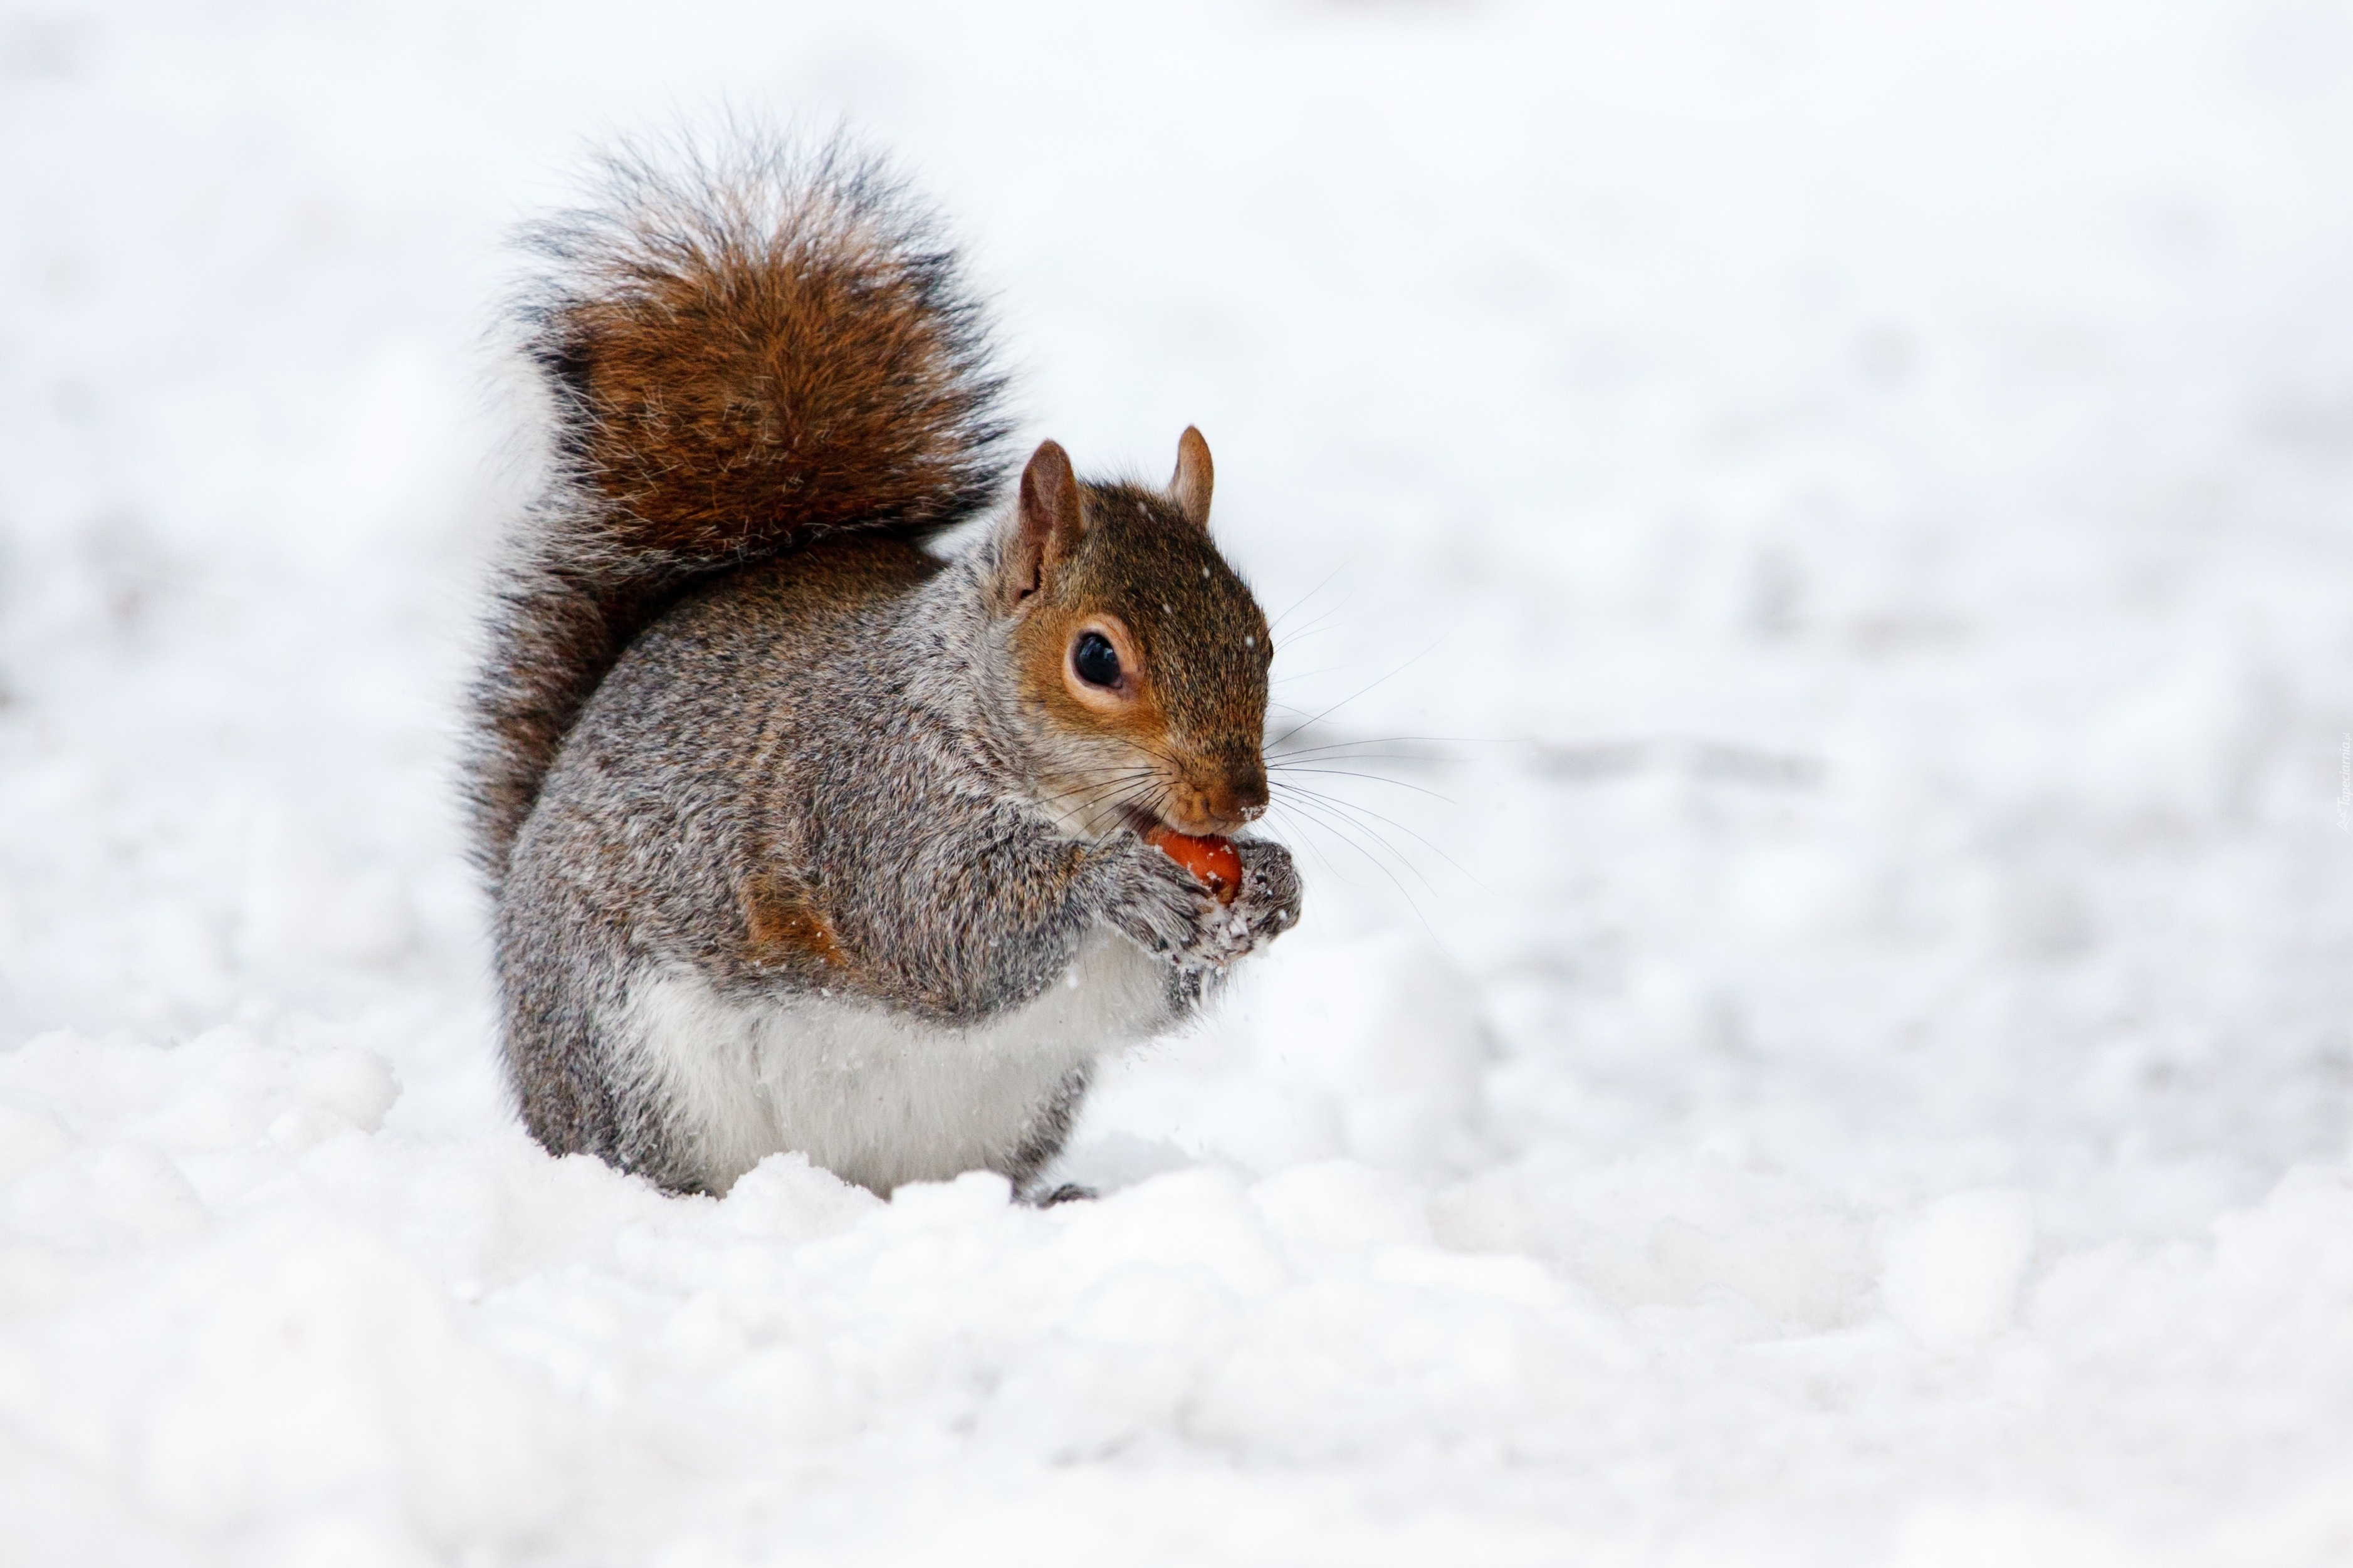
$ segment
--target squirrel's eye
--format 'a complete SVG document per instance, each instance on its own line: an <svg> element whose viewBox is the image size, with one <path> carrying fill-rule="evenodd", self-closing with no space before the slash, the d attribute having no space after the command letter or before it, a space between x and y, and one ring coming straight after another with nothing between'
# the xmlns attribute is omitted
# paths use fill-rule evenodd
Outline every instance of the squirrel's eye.
<svg viewBox="0 0 2353 1568"><path fill-rule="evenodd" d="M1072 651L1072 665L1081 679L1094 686L1108 688L1116 687L1123 672L1118 656L1109 640L1100 633L1087 632L1079 638Z"/></svg>

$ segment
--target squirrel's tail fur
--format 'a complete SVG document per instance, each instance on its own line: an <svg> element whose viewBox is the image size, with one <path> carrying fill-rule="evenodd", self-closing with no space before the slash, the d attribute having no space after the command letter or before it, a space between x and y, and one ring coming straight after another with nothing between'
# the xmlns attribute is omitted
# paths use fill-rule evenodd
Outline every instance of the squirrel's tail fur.
<svg viewBox="0 0 2353 1568"><path fill-rule="evenodd" d="M528 229L524 242L544 265L512 312L524 352L546 383L554 428L548 484L517 527L497 586L486 660L473 691L469 778L475 858L494 888L566 732L628 643L685 584L850 530L923 538L960 521L987 502L1004 475L1001 377L993 371L977 304L925 214L880 163L837 143L805 153L766 140L739 138L731 152L658 160L631 151L606 160L599 201Z"/></svg>

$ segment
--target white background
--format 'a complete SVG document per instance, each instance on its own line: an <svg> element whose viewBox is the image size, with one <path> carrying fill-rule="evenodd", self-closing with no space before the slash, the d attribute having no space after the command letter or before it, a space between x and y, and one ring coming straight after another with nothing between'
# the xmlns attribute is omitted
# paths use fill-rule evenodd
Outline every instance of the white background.
<svg viewBox="0 0 2353 1568"><path fill-rule="evenodd" d="M2353 1555L2353 13L2305 0L2199 5L1339 5L1198 6L54 5L0 11L0 1557L139 1564L954 1563L2323 1563ZM1309 912L1213 1024L1112 1072L1066 1162L1104 1201L1034 1214L983 1177L881 1202L780 1159L721 1201L667 1199L589 1163L550 1163L512 1124L495 1072L480 902L459 858L449 761L484 548L517 490L490 325L513 224L569 193L587 146L734 110L887 145L955 217L1019 367L1024 437L1058 437L1086 468L1162 475L1188 421L1217 452L1217 531L1281 622L1278 695L1318 772L1283 774L1376 816L1293 796Z"/></svg>

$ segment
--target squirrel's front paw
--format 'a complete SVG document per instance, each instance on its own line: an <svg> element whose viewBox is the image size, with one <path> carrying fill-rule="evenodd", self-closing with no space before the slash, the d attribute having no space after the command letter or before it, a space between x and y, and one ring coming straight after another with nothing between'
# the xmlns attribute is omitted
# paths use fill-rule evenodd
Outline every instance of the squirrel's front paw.
<svg viewBox="0 0 2353 1568"><path fill-rule="evenodd" d="M1300 880L1288 851L1272 842L1241 841L1235 845L1242 862L1242 883L1232 904L1221 903L1205 885L1172 859L1135 840L1140 855L1125 859L1121 897L1111 912L1114 923L1146 949L1186 970L1217 969L1258 950L1297 921L1302 896Z"/></svg>
<svg viewBox="0 0 2353 1568"><path fill-rule="evenodd" d="M1230 912L1204 884L1169 857L1129 834L1116 839L1110 868L1114 882L1106 912L1113 924L1147 951L1182 968L1208 967L1224 962L1220 936Z"/></svg>
<svg viewBox="0 0 2353 1568"><path fill-rule="evenodd" d="M1299 921L1303 900L1303 886L1291 853L1282 846L1270 841L1244 840L1236 844L1242 861L1242 886L1229 912L1240 919L1247 942L1241 952L1256 952Z"/></svg>

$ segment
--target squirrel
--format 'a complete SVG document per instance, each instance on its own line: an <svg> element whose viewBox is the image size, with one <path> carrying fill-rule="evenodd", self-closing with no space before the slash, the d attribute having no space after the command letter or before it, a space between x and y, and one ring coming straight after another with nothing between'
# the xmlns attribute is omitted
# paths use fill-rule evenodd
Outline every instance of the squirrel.
<svg viewBox="0 0 2353 1568"><path fill-rule="evenodd" d="M1297 922L1302 882L1284 847L1245 834L1270 802L1262 750L1271 642L1266 616L1208 533L1213 462L1198 429L1184 431L1168 486L1078 479L1062 446L1039 444L1003 501L1009 429L980 307L929 214L883 163L838 143L808 153L765 142L670 165L633 153L608 159L597 200L525 231L541 265L511 318L550 408L548 469L499 556L465 765L473 856L492 897L503 1064L525 1128L551 1153L589 1152L672 1192L721 1194L765 1155L789 1150L873 1192L986 1168L1030 1203L1088 1194L1039 1189L1104 1054L1183 1023L1240 960ZM1143 834L1237 837L1242 875L1229 904ZM930 546L965 521L980 525L955 554Z"/></svg>

